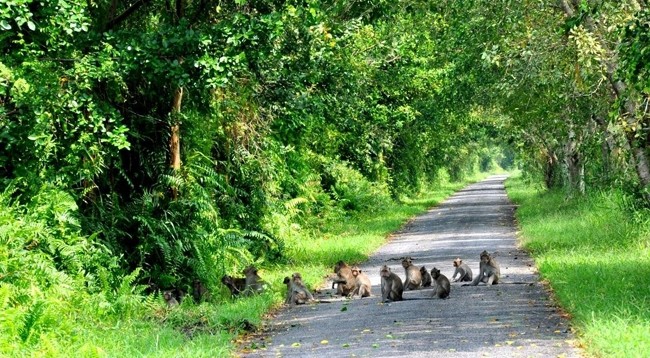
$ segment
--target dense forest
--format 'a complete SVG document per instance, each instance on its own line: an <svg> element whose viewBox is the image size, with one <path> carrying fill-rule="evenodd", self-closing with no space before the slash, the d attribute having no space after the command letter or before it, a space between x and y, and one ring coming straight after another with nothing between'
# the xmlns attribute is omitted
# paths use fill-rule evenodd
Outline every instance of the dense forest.
<svg viewBox="0 0 650 358"><path fill-rule="evenodd" d="M291 263L291 238L303 240L319 235L319 226L404 201L445 180L459 181L479 171L520 169L526 178L563 191L568 199L611 188L622 189L631 213L650 205L649 123L650 67L650 10L645 0L400 0L87 0L0 0L0 331L0 354L17 349L63 354L77 316L89 317L89 321L141 315L162 302L160 291L174 287L188 290L199 280L213 293L210 302L216 305L231 300L219 281L224 274L239 273L246 266L270 267Z"/></svg>

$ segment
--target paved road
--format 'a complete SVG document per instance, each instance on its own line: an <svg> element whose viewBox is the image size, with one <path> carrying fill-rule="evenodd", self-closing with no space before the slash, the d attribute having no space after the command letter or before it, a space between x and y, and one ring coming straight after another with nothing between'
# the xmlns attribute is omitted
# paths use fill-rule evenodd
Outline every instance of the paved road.
<svg viewBox="0 0 650 358"><path fill-rule="evenodd" d="M517 247L513 205L509 202L504 189L505 176L494 176L463 189L438 206L410 222L361 266L373 282L373 297L308 305L282 309L273 319L268 321L263 332L252 337L238 355L244 357L428 357L434 356L465 357L579 357L583 353L572 344L574 338L568 323L552 304L534 269L534 264L527 254ZM503 284L492 286L461 287L460 283L452 283L450 298L444 300L431 298L432 289L404 292L405 301L381 304L379 268L386 263L403 279L404 273L400 257L411 256L417 266L437 267L450 279L453 273L452 259L460 256L477 274L479 253L484 250L494 253L501 267ZM512 284L512 282L524 282L532 284Z"/></svg>

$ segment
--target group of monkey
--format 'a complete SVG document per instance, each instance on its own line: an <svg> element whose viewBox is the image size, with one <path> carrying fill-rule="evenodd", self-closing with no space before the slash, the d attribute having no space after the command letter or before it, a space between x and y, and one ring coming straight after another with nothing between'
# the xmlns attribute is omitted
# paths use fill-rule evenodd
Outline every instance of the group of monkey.
<svg viewBox="0 0 650 358"><path fill-rule="evenodd" d="M264 288L264 283L258 272L257 268L253 266L248 266L243 271L244 277L241 278L228 275L222 277L221 281L230 291L233 297L241 295L249 295L262 292ZM163 292L163 298L167 304L167 306L171 308L179 305L185 297L185 291L178 289L171 289ZM210 293L204 284L199 280L193 281L192 294L195 303L202 302L210 297Z"/></svg>
<svg viewBox="0 0 650 358"><path fill-rule="evenodd" d="M404 281L385 264L380 268L382 302L401 301L405 290L412 290L424 287L433 287L432 297L445 298L449 296L451 286L450 280L435 267L429 273L424 265L419 268L413 265L411 257L405 257L402 262L406 277ZM332 281L332 290L337 286L337 294L346 297L371 297L371 282L367 275L357 266L350 267L343 261L338 261L334 268L334 273ZM480 254L479 273L474 279L471 268L458 257L453 262L455 271L452 277L452 282L472 282L464 285L471 285L475 286L482 282L490 285L499 283L500 271L498 263L486 250ZM255 266L248 266L243 271L244 277L223 276L221 281L230 291L233 297L258 293L264 291L264 283ZM291 305L305 304L311 302L329 302L331 301L316 300L303 282L301 274L297 272L290 277L285 277L283 282L287 288L285 303ZM179 290L169 290L163 292L163 297L170 307L177 306L184 296L183 292ZM193 285L193 296L196 302L200 302L208 296L209 292L201 282L196 280Z"/></svg>
<svg viewBox="0 0 650 358"><path fill-rule="evenodd" d="M424 265L419 268L413 265L411 257L407 257L402 260L402 266L405 270L406 277L404 281L385 264L380 268L382 302L402 301L404 290L412 290L424 287L433 287L432 297L445 298L449 296L451 286L450 280L435 267L429 273ZM356 295L360 297L367 297L371 295L371 282L367 275L357 266L350 267L344 261L338 261L334 268L334 277L332 281L332 290L337 285L337 295L352 297ZM471 285L475 286L482 282L490 285L499 283L500 273L500 268L497 262L486 250L480 254L479 273L474 279L471 268L458 257L453 262L455 271L452 277L452 282L472 282L464 285ZM303 304L315 301L313 296L303 283L300 273L295 272L291 278L285 276L284 283L287 287L285 303L291 305Z"/></svg>

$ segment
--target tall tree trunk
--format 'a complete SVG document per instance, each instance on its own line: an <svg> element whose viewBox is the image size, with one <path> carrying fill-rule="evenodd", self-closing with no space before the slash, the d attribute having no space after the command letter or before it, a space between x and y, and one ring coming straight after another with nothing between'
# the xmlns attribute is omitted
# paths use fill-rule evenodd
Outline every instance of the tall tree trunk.
<svg viewBox="0 0 650 358"><path fill-rule="evenodd" d="M567 168L568 181L569 187L572 192L577 192L581 194L585 194L584 171L584 162L581 154L579 151L577 141L575 137L575 133L573 129L570 129L568 138L564 147L564 162Z"/></svg>
<svg viewBox="0 0 650 358"><path fill-rule="evenodd" d="M178 87L175 92L172 105L171 124L170 132L171 130L170 143L170 167L175 171L179 170L181 166L180 145L180 119L179 121L183 91L183 87ZM172 187L172 195L175 200L179 194L176 187Z"/></svg>
<svg viewBox="0 0 650 358"><path fill-rule="evenodd" d="M173 172L177 172L181 167L180 142L180 117L183 92L184 91L182 86L178 86L175 91L172 103L170 137L170 166ZM176 23L182 18L184 13L183 0L176 0L175 6ZM171 187L173 200L178 197L178 188ZM182 62L182 57L179 62Z"/></svg>
<svg viewBox="0 0 650 358"><path fill-rule="evenodd" d="M545 154L546 160L544 164L544 178L546 187L549 189L553 188L557 186L557 170L559 165L557 156L553 152L549 151Z"/></svg>
<svg viewBox="0 0 650 358"><path fill-rule="evenodd" d="M612 51L600 37L594 21L588 13L584 19L585 27L599 40L602 47L611 56L608 56L609 60L605 63L606 72L606 76L616 96L623 101L625 111L624 115L631 128L635 128L639 120L635 102L630 94L626 93L627 87L625 83L616 76L617 63L615 61L615 56L612 56ZM650 186L650 166L647 153L647 141L645 136L637 136L635 132L629 132L626 136L633 158L638 178L644 188ZM560 0L560 6L568 17L573 17L575 14L574 7L566 0ZM572 0L574 5L578 6L578 0Z"/></svg>

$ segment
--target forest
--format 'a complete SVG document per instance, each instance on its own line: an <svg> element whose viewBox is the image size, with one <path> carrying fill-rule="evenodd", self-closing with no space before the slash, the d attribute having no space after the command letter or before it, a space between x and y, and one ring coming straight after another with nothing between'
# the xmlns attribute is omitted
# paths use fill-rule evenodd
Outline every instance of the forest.
<svg viewBox="0 0 650 358"><path fill-rule="evenodd" d="M247 266L257 266L270 287L280 288L288 267L309 267L314 273L305 280L315 286L336 261L328 253L350 254L347 260L359 262L406 219L429 204L431 190L448 190L492 171L515 172L539 194L552 193L564 205L615 195L622 221L636 227L650 227L650 3L643 0L123 0L0 0L0 356L150 356L175 352L176 356L214 356L231 352L236 335L258 324L263 314L280 301L280 292L233 300L221 281L223 275L239 275ZM388 224L373 246L361 248L359 242L345 243L345 233L355 227L370 227L378 216ZM171 289L189 292L198 281L211 295L197 300L188 296L177 310L169 310L162 292ZM650 242L644 230L633 243L645 262L634 274L650 273ZM649 341L650 318L646 311L641 329ZM633 306L645 312L649 304L641 298ZM328 252L314 254L316 245Z"/></svg>

